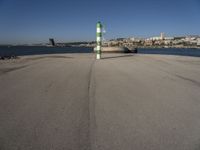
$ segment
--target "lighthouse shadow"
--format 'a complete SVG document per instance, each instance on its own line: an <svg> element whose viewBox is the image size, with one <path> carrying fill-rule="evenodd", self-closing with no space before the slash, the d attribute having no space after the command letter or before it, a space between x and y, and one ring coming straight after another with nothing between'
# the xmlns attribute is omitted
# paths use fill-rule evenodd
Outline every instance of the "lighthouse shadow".
<svg viewBox="0 0 200 150"><path fill-rule="evenodd" d="M133 57L134 55L135 54L130 54L128 55L124 55L110 56L104 56L100 59L113 59L120 58L129 57Z"/></svg>

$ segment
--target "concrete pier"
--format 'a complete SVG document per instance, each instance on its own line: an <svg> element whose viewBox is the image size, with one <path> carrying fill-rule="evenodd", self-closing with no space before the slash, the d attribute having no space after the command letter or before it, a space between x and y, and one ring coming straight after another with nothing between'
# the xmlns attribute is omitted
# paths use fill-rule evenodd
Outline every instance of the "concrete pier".
<svg viewBox="0 0 200 150"><path fill-rule="evenodd" d="M193 57L128 54L102 54L102 58L99 62L95 60L95 54L65 54L61 55L24 56L19 59L13 60L0 61L0 150L58 150L62 149L79 150L168 150L196 150L200 148L200 74L200 59Z"/></svg>

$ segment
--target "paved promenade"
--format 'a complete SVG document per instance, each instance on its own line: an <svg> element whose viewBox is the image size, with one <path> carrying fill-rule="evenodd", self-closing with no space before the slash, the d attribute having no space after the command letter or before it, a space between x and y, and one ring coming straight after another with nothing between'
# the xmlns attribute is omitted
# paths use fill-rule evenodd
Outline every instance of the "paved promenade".
<svg viewBox="0 0 200 150"><path fill-rule="evenodd" d="M196 150L200 149L200 58L194 57L169 56L159 55L121 54L104 54L102 60L95 60L94 54L61 54L55 55L25 56L15 60L0 61L0 150Z"/></svg>

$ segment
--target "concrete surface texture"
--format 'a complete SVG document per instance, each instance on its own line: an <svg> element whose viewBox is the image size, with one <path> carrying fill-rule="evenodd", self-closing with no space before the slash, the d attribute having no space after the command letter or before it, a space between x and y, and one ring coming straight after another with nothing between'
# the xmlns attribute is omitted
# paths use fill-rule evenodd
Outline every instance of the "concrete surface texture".
<svg viewBox="0 0 200 150"><path fill-rule="evenodd" d="M16 60L0 61L0 150L90 150L178 150L196 150L200 149L200 58L191 57L129 54L103 54L103 60L95 60L94 54L64 54L62 55L54 55L26 56Z"/></svg>

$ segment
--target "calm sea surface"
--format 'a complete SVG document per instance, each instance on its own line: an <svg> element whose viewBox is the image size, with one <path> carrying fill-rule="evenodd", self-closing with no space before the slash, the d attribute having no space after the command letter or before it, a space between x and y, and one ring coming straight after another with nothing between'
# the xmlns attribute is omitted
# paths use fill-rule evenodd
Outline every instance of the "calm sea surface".
<svg viewBox="0 0 200 150"><path fill-rule="evenodd" d="M19 56L28 55L32 55L49 54L54 54L71 53L91 53L93 49L94 48L77 47L53 47L37 46L14 46L10 47L6 46L0 46L0 55L15 55Z"/></svg>
<svg viewBox="0 0 200 150"><path fill-rule="evenodd" d="M38 47L32 46L34 47L28 46L16 46L10 47L4 46L0 46L0 56L11 55L23 56L24 55L33 55L48 54L52 54L71 53L89 53L93 52L93 48L79 47L43 47L45 46ZM152 49L149 48L145 49L138 49L138 53L143 54L159 54L170 55L174 55L191 56L200 57L200 49L178 49L170 48L156 49Z"/></svg>

